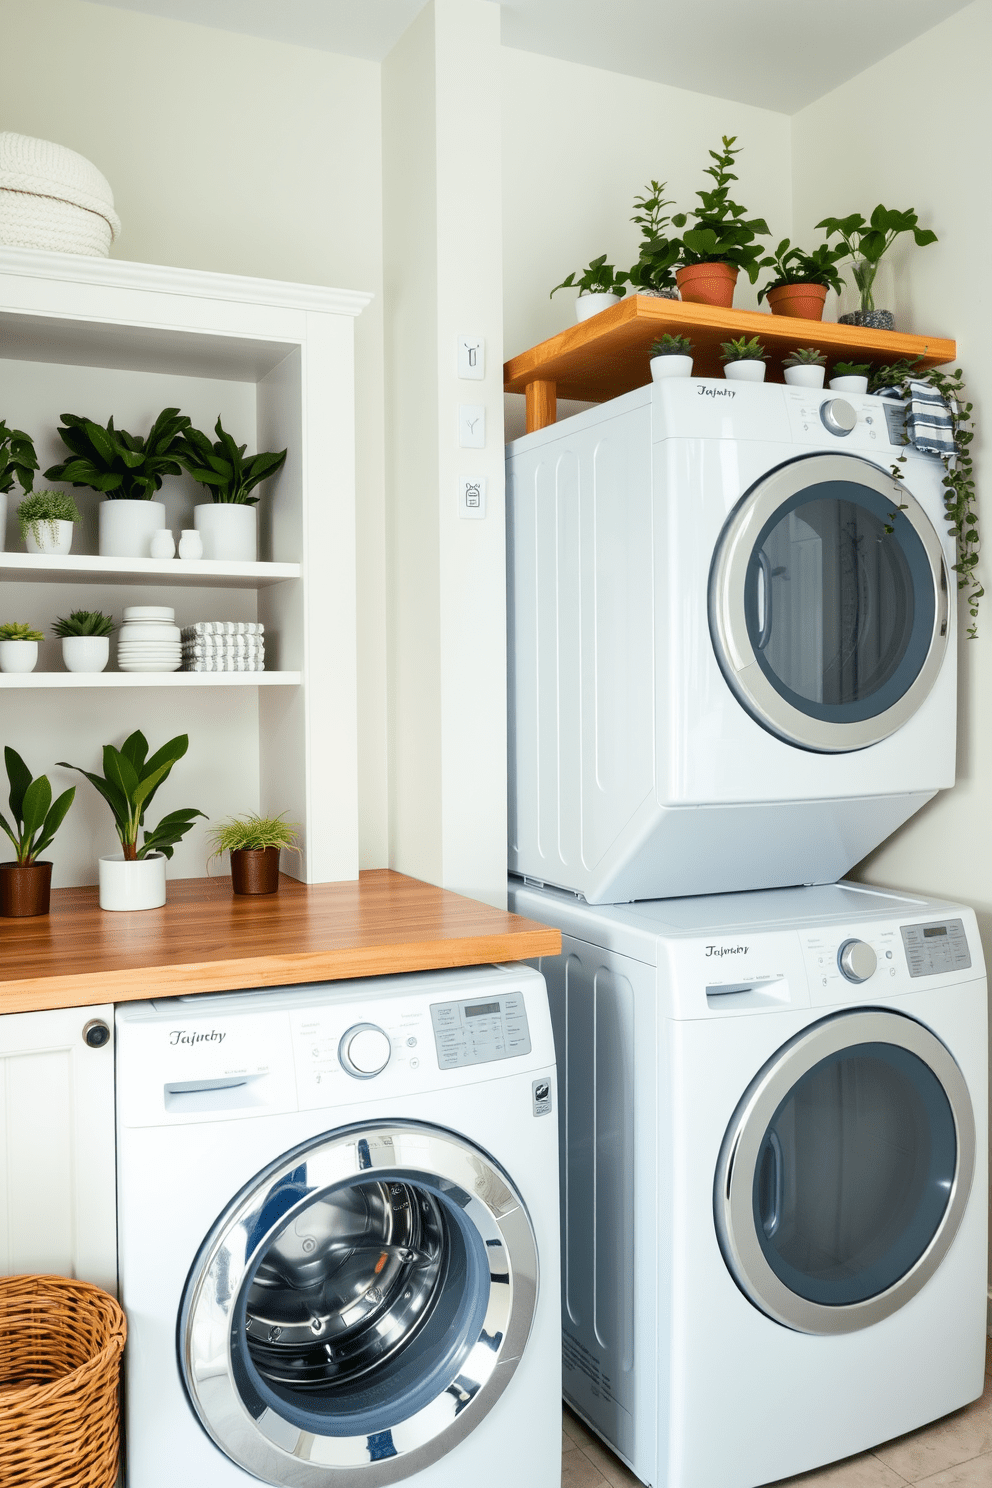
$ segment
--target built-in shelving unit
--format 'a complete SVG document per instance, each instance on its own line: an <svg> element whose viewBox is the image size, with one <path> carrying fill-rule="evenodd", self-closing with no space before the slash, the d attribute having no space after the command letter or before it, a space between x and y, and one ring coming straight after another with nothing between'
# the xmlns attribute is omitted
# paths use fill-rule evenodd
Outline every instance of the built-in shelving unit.
<svg viewBox="0 0 992 1488"><path fill-rule="evenodd" d="M99 673L37 672L26 674L0 674L0 691L25 689L32 690L90 688L165 688L260 687L299 686L303 680L300 671L227 672L217 673L167 672L106 672Z"/></svg>
<svg viewBox="0 0 992 1488"><path fill-rule="evenodd" d="M262 563L246 564L200 560L119 559L88 555L54 556L0 551L0 582L59 582L83 581L136 586L197 587L255 589L300 578L302 569L300 563Z"/></svg>

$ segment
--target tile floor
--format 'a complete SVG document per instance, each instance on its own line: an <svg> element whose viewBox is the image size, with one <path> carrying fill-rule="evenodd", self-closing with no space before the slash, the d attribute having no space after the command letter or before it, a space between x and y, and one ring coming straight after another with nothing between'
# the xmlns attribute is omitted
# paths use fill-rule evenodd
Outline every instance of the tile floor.
<svg viewBox="0 0 992 1488"><path fill-rule="evenodd" d="M784 1481L775 1488L802 1484L806 1488L905 1488L906 1483L918 1488L992 1488L992 1339L986 1361L986 1386L982 1398L961 1410L926 1427L856 1457ZM639 1480L566 1408L563 1412L562 1464L562 1488L639 1488Z"/></svg>

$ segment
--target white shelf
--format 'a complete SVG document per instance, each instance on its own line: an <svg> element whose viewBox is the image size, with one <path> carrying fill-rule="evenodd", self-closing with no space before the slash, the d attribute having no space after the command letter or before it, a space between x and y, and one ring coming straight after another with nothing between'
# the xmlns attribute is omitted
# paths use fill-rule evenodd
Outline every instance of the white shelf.
<svg viewBox="0 0 992 1488"><path fill-rule="evenodd" d="M109 672L96 673L36 672L25 674L0 674L0 689L91 688L156 688L169 687L173 688L251 686L260 687L300 685L302 677L299 671L267 671L254 673L242 672L207 673Z"/></svg>
<svg viewBox="0 0 992 1488"><path fill-rule="evenodd" d="M145 586L262 588L301 577L301 565L297 563L242 563L208 560L110 558L90 555L69 555L58 557L45 554L14 553L0 552L0 581L85 581Z"/></svg>

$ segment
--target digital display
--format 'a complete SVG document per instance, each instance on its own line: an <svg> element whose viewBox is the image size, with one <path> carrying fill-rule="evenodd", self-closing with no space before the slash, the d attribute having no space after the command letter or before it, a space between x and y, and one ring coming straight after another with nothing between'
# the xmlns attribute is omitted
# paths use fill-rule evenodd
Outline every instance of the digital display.
<svg viewBox="0 0 992 1488"><path fill-rule="evenodd" d="M925 939L946 936L948 932L946 926L938 926L934 927L924 928L923 935Z"/></svg>
<svg viewBox="0 0 992 1488"><path fill-rule="evenodd" d="M486 1015L497 1014L500 1012L500 1004L498 1001L472 1006L465 1006L464 1010L466 1017L474 1017Z"/></svg>

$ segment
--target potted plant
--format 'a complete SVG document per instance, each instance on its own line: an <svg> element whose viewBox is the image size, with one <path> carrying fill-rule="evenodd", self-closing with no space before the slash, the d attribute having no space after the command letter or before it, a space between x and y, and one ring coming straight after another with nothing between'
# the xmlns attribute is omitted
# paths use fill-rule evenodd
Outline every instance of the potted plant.
<svg viewBox="0 0 992 1488"><path fill-rule="evenodd" d="M38 659L38 643L44 639L43 633L22 622L9 622L0 625L0 672L25 674L33 671Z"/></svg>
<svg viewBox="0 0 992 1488"><path fill-rule="evenodd" d="M115 429L112 416L105 427L85 417L62 413L58 434L71 452L69 459L46 470L45 477L102 492L106 498L99 508L99 551L102 556L149 558L152 534L166 525L164 504L153 499L167 475L182 474L177 458L181 434L191 423L177 408L167 408L158 416L145 437Z"/></svg>
<svg viewBox="0 0 992 1488"><path fill-rule="evenodd" d="M675 273L681 298L687 301L731 307L738 273L743 270L753 284L758 276L761 247L754 241L757 235L770 232L763 218L746 218L746 208L730 199L730 183L738 179L731 169L740 150L733 148L736 138L723 136L723 152L708 151L713 163L705 172L714 180L713 189L697 191L701 206L692 212L676 214L671 220L675 226L683 230L691 217L695 225L682 232L681 266Z"/></svg>
<svg viewBox="0 0 992 1488"><path fill-rule="evenodd" d="M175 762L188 752L188 735L175 736L148 759L148 743L139 729L127 738L120 750L111 745L103 746L103 777L63 761L59 764L83 774L106 800L112 812L123 852L99 858L99 902L102 909L116 911L139 910L161 907L166 901L165 860L173 856L173 849L203 812L191 807L168 813L154 829L144 829L142 845L137 842L146 812L161 784L167 779Z"/></svg>
<svg viewBox="0 0 992 1488"><path fill-rule="evenodd" d="M251 494L258 485L275 474L285 462L287 451L258 453L246 459L246 444L237 445L218 417L215 427L216 441L212 444L207 435L191 426L186 429L179 446L178 458L189 474L211 494L212 502L194 507L194 529L200 533L204 559L252 562L257 560L257 525L255 507L259 497ZM180 557L186 556L180 543Z"/></svg>
<svg viewBox="0 0 992 1488"><path fill-rule="evenodd" d="M17 517L21 536L29 553L63 555L70 553L73 534L73 525L82 519L77 506L70 493L56 490L31 492L17 507Z"/></svg>
<svg viewBox="0 0 992 1488"><path fill-rule="evenodd" d="M62 638L62 651L63 661L68 671L79 673L97 673L103 671L109 659L109 638L115 628L112 617L101 612L78 610L70 613L69 617L59 617L52 628L56 636Z"/></svg>
<svg viewBox="0 0 992 1488"><path fill-rule="evenodd" d="M818 348L797 348L783 360L784 377L787 384L819 389L823 387L826 357Z"/></svg>
<svg viewBox="0 0 992 1488"><path fill-rule="evenodd" d="M828 287L839 293L844 282L835 265L847 253L843 247L832 248L825 242L809 253L797 246L792 246L786 237L771 254L760 261L760 267L773 269L773 276L759 291L757 297L759 303L766 298L771 313L821 321Z"/></svg>
<svg viewBox="0 0 992 1488"><path fill-rule="evenodd" d="M873 289L880 261L899 234L912 232L916 246L926 246L938 240L933 230L919 228L917 213L911 209L903 211L886 208L880 203L874 210L868 223L858 212L844 218L828 217L817 224L817 229L824 229L828 238L836 233L839 237L844 255L853 259L852 270L855 281L861 293L860 310L839 316L842 323L862 325L877 329L895 329L894 317L890 311L875 308Z"/></svg>
<svg viewBox="0 0 992 1488"><path fill-rule="evenodd" d="M694 345L686 336L665 334L650 347L650 365L652 380L657 381L677 377L687 378L691 376L693 363L692 355Z"/></svg>
<svg viewBox="0 0 992 1488"><path fill-rule="evenodd" d="M10 788L9 801L13 827L0 812L0 826L14 845L16 857L14 862L0 864L0 917L31 917L49 913L52 863L39 857L51 843L74 799L75 787L69 788L53 802L51 785L46 775L33 779L21 756L9 745L3 750Z"/></svg>
<svg viewBox="0 0 992 1488"><path fill-rule="evenodd" d="M857 364L840 361L833 366L833 374L829 381L829 388L834 391L854 393L866 393L868 389L868 379L870 372L870 364Z"/></svg>
<svg viewBox="0 0 992 1488"><path fill-rule="evenodd" d="M211 832L210 837L214 850L210 858L229 851L233 892L237 894L272 894L279 888L279 861L281 848L299 852L297 844L298 828L285 820L285 813L272 817L263 817L256 814L248 814L219 823Z"/></svg>
<svg viewBox="0 0 992 1488"><path fill-rule="evenodd" d="M643 196L634 198L635 211L631 220L641 228L642 242L638 259L627 274L627 278L636 293L672 299L678 299L674 270L681 253L681 239L667 237L665 231L671 221L663 209L673 203L662 196L668 184L651 180Z"/></svg>
<svg viewBox="0 0 992 1488"><path fill-rule="evenodd" d="M579 295L575 303L576 322L580 322L618 302L626 293L625 285L629 276L626 271L616 271L612 265L606 263L606 253L590 262L585 270L572 272L557 286L551 291L549 298L560 289L578 287Z"/></svg>
<svg viewBox="0 0 992 1488"><path fill-rule="evenodd" d="M4 421L0 421L0 552L4 551L8 493L12 490L16 480L26 494L32 489L34 473L39 466L32 438L22 431L9 428Z"/></svg>
<svg viewBox="0 0 992 1488"><path fill-rule="evenodd" d="M726 379L759 382L764 380L766 367L764 360L767 354L759 338L756 336L751 338L741 337L721 344L721 358L724 362L724 375Z"/></svg>

